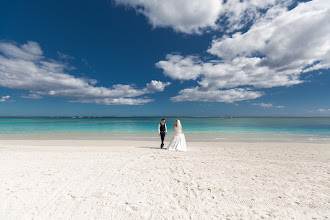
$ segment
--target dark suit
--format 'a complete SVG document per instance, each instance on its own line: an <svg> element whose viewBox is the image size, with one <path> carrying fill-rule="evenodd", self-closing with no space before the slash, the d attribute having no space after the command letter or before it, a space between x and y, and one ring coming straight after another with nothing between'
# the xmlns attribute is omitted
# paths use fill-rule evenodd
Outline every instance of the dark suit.
<svg viewBox="0 0 330 220"><path fill-rule="evenodd" d="M164 144L164 140L166 135L167 129L166 123L162 124L163 123L160 123L158 129L159 133L161 137L161 148L163 148Z"/></svg>

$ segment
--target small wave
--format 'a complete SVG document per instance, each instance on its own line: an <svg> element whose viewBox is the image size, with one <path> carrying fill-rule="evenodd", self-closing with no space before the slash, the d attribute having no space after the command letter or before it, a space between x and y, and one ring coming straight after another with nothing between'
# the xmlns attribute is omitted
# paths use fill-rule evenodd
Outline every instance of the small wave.
<svg viewBox="0 0 330 220"><path fill-rule="evenodd" d="M309 141L320 141L318 140L326 141L330 140L330 138L308 138Z"/></svg>
<svg viewBox="0 0 330 220"><path fill-rule="evenodd" d="M214 138L217 139L229 139L227 138Z"/></svg>

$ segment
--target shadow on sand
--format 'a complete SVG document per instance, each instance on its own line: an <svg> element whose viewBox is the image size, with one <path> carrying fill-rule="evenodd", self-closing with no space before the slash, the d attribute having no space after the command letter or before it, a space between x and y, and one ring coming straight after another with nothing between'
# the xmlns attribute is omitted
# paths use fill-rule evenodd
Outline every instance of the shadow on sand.
<svg viewBox="0 0 330 220"><path fill-rule="evenodd" d="M145 146L138 146L140 147L136 147L139 148L151 149L158 150L165 150L166 148L155 147Z"/></svg>

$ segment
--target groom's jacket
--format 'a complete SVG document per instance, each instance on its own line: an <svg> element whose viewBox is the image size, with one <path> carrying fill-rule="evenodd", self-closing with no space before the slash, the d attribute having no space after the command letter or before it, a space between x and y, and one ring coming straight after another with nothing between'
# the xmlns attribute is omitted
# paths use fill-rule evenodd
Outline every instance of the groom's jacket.
<svg viewBox="0 0 330 220"><path fill-rule="evenodd" d="M162 124L163 123L159 123L158 130L158 134L160 134L162 132L167 132L167 128L166 123Z"/></svg>

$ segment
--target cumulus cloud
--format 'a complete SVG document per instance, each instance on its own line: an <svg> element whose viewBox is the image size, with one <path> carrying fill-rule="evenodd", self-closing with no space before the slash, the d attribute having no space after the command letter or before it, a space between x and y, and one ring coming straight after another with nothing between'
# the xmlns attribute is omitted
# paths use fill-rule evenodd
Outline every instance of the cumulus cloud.
<svg viewBox="0 0 330 220"><path fill-rule="evenodd" d="M283 108L286 106L274 106L273 104L269 103L254 103L251 105L255 106L259 106L265 108Z"/></svg>
<svg viewBox="0 0 330 220"><path fill-rule="evenodd" d="M259 97L263 94L261 92L248 90L248 89L239 88L226 90L201 90L200 88L196 87L194 88L189 88L181 90L177 96L171 98L171 100L175 102L188 101L192 101L213 102L221 102L232 103L236 101L240 101L250 99L254 99Z"/></svg>
<svg viewBox="0 0 330 220"><path fill-rule="evenodd" d="M210 55L216 57L211 60L207 60L194 56L184 56L176 54L171 54L166 56L166 60L159 61L156 66L163 69L165 75L173 79L186 80L196 80L199 85L198 89L202 91L222 91L219 89L230 89L238 87L245 87L259 89L293 85L303 83L303 81L300 77L303 73L317 70L330 68L330 2L326 0L316 0L299 4L290 11L285 7L277 7L269 10L264 14L258 18L248 31L244 33L238 32L230 36L226 35L218 39L213 40L210 47L207 51ZM204 101L203 97L198 101Z"/></svg>
<svg viewBox="0 0 330 220"><path fill-rule="evenodd" d="M0 86L13 89L30 91L28 95L23 95L24 98L41 98L44 96L55 96L68 98L75 102L92 103L111 105L115 104L118 105L137 105L147 103L153 101L152 99L136 98L143 95L162 91L170 84L154 80L147 84L145 88L138 89L131 85L116 84L109 88L95 86L96 80L76 77L66 72L71 68L67 64L59 61L46 59L42 56L43 53L38 43L29 41L28 43L20 46L13 43L3 42L0 45Z"/></svg>
<svg viewBox="0 0 330 220"><path fill-rule="evenodd" d="M178 55L167 55L168 60L158 62L156 65L164 70L164 74L174 79L189 80L193 80L200 76L202 77L198 82L203 88L207 89L232 88L245 85L252 86L256 88L269 88L277 86L288 86L301 83L302 82L299 78L299 74L295 73L280 73L268 67L258 66L262 59L258 57L246 58L248 57L238 57L231 60L212 61L204 62L196 58L194 61L188 57L186 58ZM185 66L181 64L185 62ZM177 59L172 59L173 56Z"/></svg>
<svg viewBox="0 0 330 220"><path fill-rule="evenodd" d="M168 0L164 1L146 0L115 0L116 3L119 4L134 8L138 13L145 15L148 19L152 26L157 27L170 27L177 31L188 33L200 33L202 29L207 28L216 28L216 22L220 14L222 7L222 2L219 0Z"/></svg>
<svg viewBox="0 0 330 220"><path fill-rule="evenodd" d="M267 12L268 16L268 19L274 17L284 9L293 4L293 0L244 0L246 1L238 0L229 0L227 1L223 1L223 6L222 10L219 24L222 31L229 33L239 30L247 26L257 20Z"/></svg>
<svg viewBox="0 0 330 220"><path fill-rule="evenodd" d="M10 96L6 95L8 96L2 96L0 100L0 102L6 102L9 98L10 100Z"/></svg>
<svg viewBox="0 0 330 220"><path fill-rule="evenodd" d="M295 8L290 11L284 10L275 19L269 20L267 14L252 26L250 30L243 34L237 33L232 36L214 40L208 52L222 58L231 59L238 56L253 57L258 54L264 58L259 66L267 66L279 69L283 71L293 69L297 69L301 70L308 65L313 65L313 63L329 55L329 33L330 5L329 1L323 0L315 0L307 3L301 3ZM303 62L295 62L297 59Z"/></svg>
<svg viewBox="0 0 330 220"><path fill-rule="evenodd" d="M180 55L176 54L168 54L166 57L167 61L159 61L156 65L157 67L162 69L164 70L164 74L172 78L172 79L185 80L194 80L201 74L202 70L202 63L197 56L190 56L184 57Z"/></svg>
<svg viewBox="0 0 330 220"><path fill-rule="evenodd" d="M220 0L168 0L164 1L146 0L114 0L117 4L126 6L134 9L139 13L145 15L153 27L168 27L172 28L176 31L190 34L195 33L200 34L204 31L210 29L220 29L226 32L230 32L241 29L248 24L259 18L266 10L272 10L275 15L276 8L292 5L292 0L247 0L243 1L239 0L228 0L224 1Z"/></svg>
<svg viewBox="0 0 330 220"><path fill-rule="evenodd" d="M164 91L165 87L171 84L170 82L164 83L160 81L153 80L149 83L147 83L145 90L148 92L160 92Z"/></svg>

